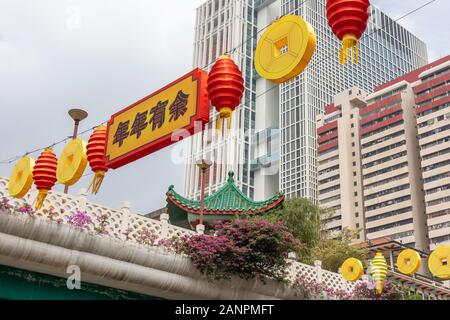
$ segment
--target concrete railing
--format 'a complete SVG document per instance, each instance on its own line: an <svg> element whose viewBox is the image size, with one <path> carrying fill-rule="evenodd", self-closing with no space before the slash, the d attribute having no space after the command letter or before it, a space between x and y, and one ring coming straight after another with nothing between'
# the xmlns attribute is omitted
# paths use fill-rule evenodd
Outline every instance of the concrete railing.
<svg viewBox="0 0 450 320"><path fill-rule="evenodd" d="M86 190L81 190L77 196L53 191L50 191L42 209L36 212L34 220L38 219L43 221L48 220L48 211L53 212L53 220L61 219L61 226L65 231L68 217L80 210L90 216L94 224L88 226L86 232L95 239L96 232L95 228L100 226L97 220L98 216L104 215L108 216L103 226L104 232L97 235L100 242L106 237L116 241L128 243L131 245L139 245L139 237L142 231L146 229L156 235L158 240L195 234L194 231L178 227L170 224L168 218L168 214L162 214L159 221L139 215L130 212L130 204L125 202L120 208L116 209L94 203L87 200L87 195ZM295 260L295 256L291 255L289 259L290 265L289 278L292 282L298 277L319 283L323 283L327 286L339 290L344 290L348 292L353 289L354 284L344 280L339 274L323 270L320 262L316 262L315 266L306 265ZM37 190L33 190L23 199L12 199L8 197L7 187L8 181L6 178L0 177L0 198L7 197L15 208L22 207L26 204L31 205L36 195ZM42 238L37 240L47 243L53 241L49 238ZM13 234L16 236L22 234L17 229ZM28 234L24 233L22 237L26 238ZM22 221L24 223L30 219Z"/></svg>

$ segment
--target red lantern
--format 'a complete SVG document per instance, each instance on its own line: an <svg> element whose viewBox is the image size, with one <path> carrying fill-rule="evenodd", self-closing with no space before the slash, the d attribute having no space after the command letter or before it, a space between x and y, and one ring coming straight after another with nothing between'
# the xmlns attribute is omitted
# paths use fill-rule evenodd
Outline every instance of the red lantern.
<svg viewBox="0 0 450 320"><path fill-rule="evenodd" d="M328 23L336 36L342 41L342 47L340 53L340 60L341 64L345 64L349 55L353 54L353 61L358 64L358 41L366 29L369 15L369 10L370 4L369 0L327 0L326 5Z"/></svg>
<svg viewBox="0 0 450 320"><path fill-rule="evenodd" d="M37 159L33 171L33 177L34 183L36 187L39 191L38 195L35 201L35 206L36 210L41 208L49 190L54 186L57 180L57 160L56 156L51 148L46 148L40 155Z"/></svg>
<svg viewBox="0 0 450 320"><path fill-rule="evenodd" d="M231 123L232 113L237 106L239 105L243 95L244 89L244 81L241 72L229 55L223 55L216 61L209 74L207 84L207 91L212 104L220 114L217 123L217 129L220 129L224 119L228 119L228 128L231 129Z"/></svg>
<svg viewBox="0 0 450 320"><path fill-rule="evenodd" d="M105 173L109 170L106 166L105 152L107 137L107 131L105 126L99 126L93 133L89 139L87 146L87 158L92 171L96 174L95 175L88 189L92 189L93 194L97 194L104 178Z"/></svg>

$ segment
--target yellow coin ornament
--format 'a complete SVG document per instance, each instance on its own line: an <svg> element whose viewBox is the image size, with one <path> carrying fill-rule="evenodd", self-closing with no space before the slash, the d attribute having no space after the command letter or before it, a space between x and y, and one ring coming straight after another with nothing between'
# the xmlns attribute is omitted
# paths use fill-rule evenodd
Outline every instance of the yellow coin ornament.
<svg viewBox="0 0 450 320"><path fill-rule="evenodd" d="M371 274L376 283L376 291L378 295L381 295L384 286L384 282L387 276L387 263L385 258L382 253L378 252L372 260L371 263Z"/></svg>
<svg viewBox="0 0 450 320"><path fill-rule="evenodd" d="M35 164L35 160L30 157L26 156L19 160L15 166L10 177L8 188L9 195L15 198L21 198L27 194L31 187L33 182L33 176L32 172Z"/></svg>
<svg viewBox="0 0 450 320"><path fill-rule="evenodd" d="M363 265L361 261L355 258L350 258L346 260L345 260L341 268L341 274L345 280L353 282L357 281L361 278L364 273L364 270Z"/></svg>
<svg viewBox="0 0 450 320"><path fill-rule="evenodd" d="M397 258L397 267L401 273L408 275L412 275L416 273L419 269L421 264L421 258L419 254L419 253L414 250L410 249L406 249L401 252Z"/></svg>
<svg viewBox="0 0 450 320"><path fill-rule="evenodd" d="M87 163L86 146L86 142L78 138L74 139L66 145L58 161L57 172L57 179L60 183L65 185L70 186L76 183L81 177L86 167Z"/></svg>
<svg viewBox="0 0 450 320"><path fill-rule="evenodd" d="M428 262L428 266L431 273L436 277L445 280L450 280L450 246L441 246L432 252L429 258Z"/></svg>
<svg viewBox="0 0 450 320"><path fill-rule="evenodd" d="M294 15L286 15L270 25L263 34L258 42L255 54L254 62L256 70L261 77L276 83L283 83L299 75L308 65L314 53L316 46L316 38L314 30L311 25L298 16Z"/></svg>

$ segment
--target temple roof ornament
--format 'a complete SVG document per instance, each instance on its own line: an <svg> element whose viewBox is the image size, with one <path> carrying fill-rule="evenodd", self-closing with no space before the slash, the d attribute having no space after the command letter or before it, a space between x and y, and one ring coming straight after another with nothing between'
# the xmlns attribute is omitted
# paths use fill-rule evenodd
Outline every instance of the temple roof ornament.
<svg viewBox="0 0 450 320"><path fill-rule="evenodd" d="M205 208L204 212L206 222L212 223L217 220L232 220L238 216L243 214L252 215L256 215L265 213L278 206L282 203L285 197L284 193L278 193L266 200L262 201L255 201L245 195L236 185L234 179L234 172L229 171L227 182L216 192L205 198ZM200 211L200 201L187 199L176 192L171 184L167 193L168 212L170 216L171 223L177 225L184 227L194 227L198 223Z"/></svg>

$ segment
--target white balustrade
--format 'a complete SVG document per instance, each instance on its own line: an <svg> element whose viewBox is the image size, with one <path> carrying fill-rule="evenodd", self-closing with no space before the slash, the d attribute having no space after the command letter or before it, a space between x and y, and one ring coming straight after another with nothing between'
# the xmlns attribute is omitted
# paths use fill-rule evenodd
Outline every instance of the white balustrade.
<svg viewBox="0 0 450 320"><path fill-rule="evenodd" d="M68 217L79 211L83 212L90 216L94 223L88 226L88 230L94 232L94 228L100 226L98 222L97 217L104 215L108 216L103 226L104 233L110 236L126 241L138 242L137 240L141 232L146 229L157 236L157 240L196 234L194 231L179 227L170 224L168 214L161 214L160 221L136 214L130 213L130 203L124 202L120 209L114 209L88 201L86 189L82 189L77 196L53 191L50 191L43 208L35 213L47 218L49 210L57 215L54 219L62 219L62 223L67 223ZM353 289L354 284L346 281L338 274L321 269L321 264L317 262L315 266L306 265L297 261L295 254L289 254L289 260L291 264L289 271L289 278L294 281L298 276L307 281L312 281L325 284L329 287L349 291ZM34 188L30 191L28 195L22 199L13 199L8 196L7 186L8 182L7 178L0 177L0 201L4 196L11 200L8 202L15 207L21 207L27 204L32 205L37 192Z"/></svg>

